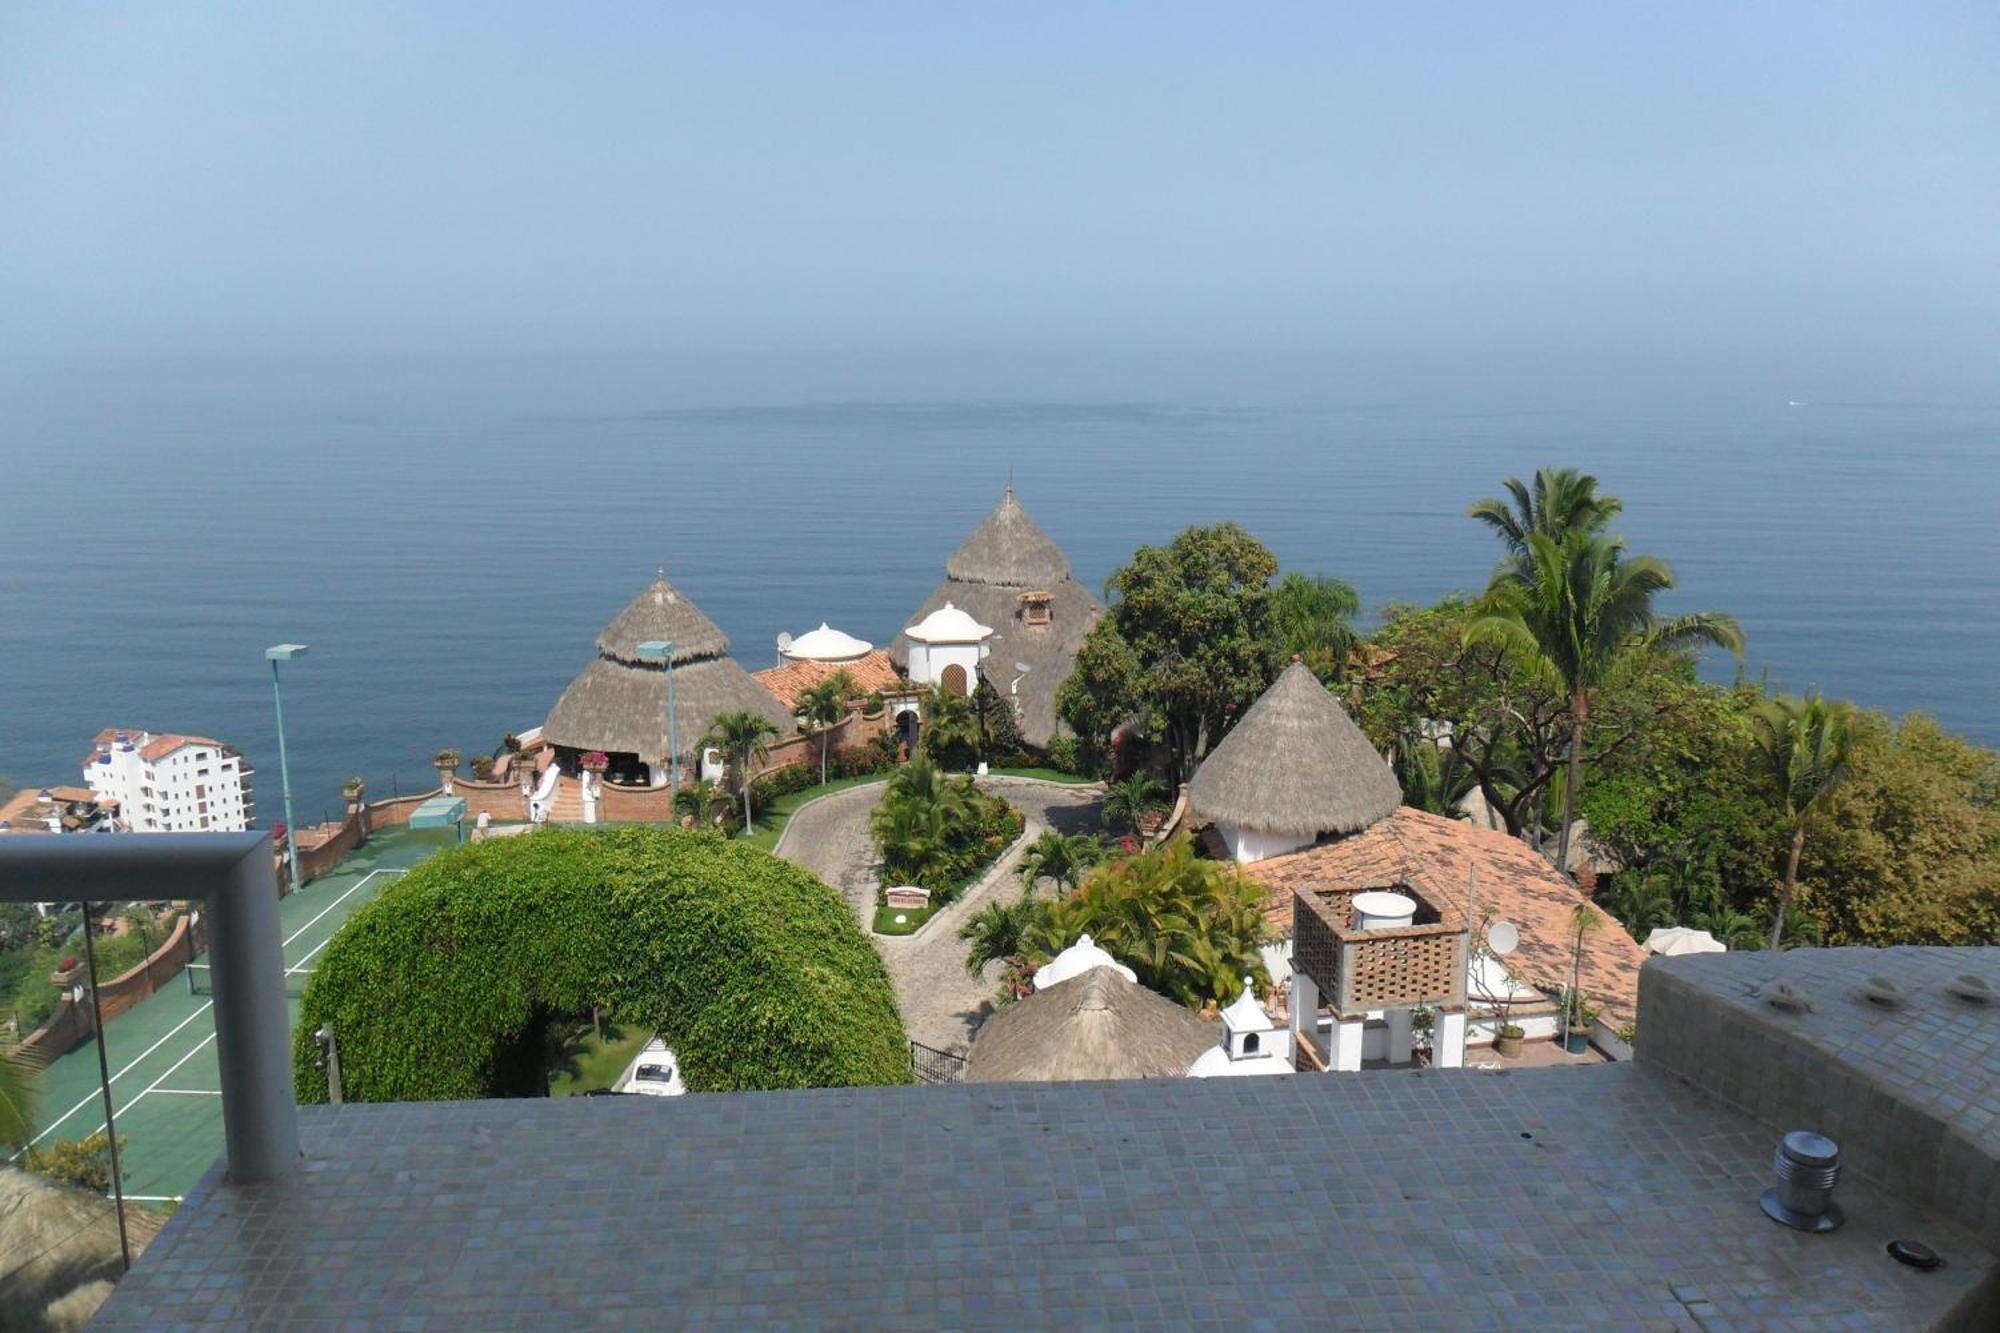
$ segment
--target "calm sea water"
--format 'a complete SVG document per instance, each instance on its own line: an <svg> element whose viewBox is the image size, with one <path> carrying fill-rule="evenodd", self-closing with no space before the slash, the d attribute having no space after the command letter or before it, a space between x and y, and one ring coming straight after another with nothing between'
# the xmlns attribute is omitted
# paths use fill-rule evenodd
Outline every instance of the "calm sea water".
<svg viewBox="0 0 2000 1333"><path fill-rule="evenodd" d="M1748 668L1796 689L1811 684L1893 711L1924 709L1986 743L2000 743L2000 408L1763 403L1491 412L1376 403L1318 412L956 403L585 415L484 410L218 408L64 391L0 406L0 773L22 784L74 780L91 734L106 724L207 732L243 746L257 768L261 815L280 817L269 679L260 650L281 639L311 642L313 655L287 669L285 705L302 820L333 809L342 776L363 774L376 792L427 786L429 754L448 744L485 751L507 731L535 725L591 653L594 633L660 566L725 629L747 668L770 664L775 634L829 622L885 643L940 578L943 560L1014 478L1024 502L1093 586L1138 544L1166 539L1185 525L1234 517L1268 542L1288 568L1339 574L1372 606L1480 587L1496 551L1463 510L1507 476L1555 461L1594 470L1628 505L1622 528L1635 548L1668 557L1682 579L1675 607L1731 610L1749 633Z"/></svg>

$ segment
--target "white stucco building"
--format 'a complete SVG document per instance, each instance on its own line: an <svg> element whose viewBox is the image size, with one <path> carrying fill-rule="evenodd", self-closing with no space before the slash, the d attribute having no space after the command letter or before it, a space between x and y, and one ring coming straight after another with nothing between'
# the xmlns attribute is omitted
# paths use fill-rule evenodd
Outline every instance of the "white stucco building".
<svg viewBox="0 0 2000 1333"><path fill-rule="evenodd" d="M248 830L255 815L248 779L252 771L236 749L208 737L174 734L156 734L132 728L102 730L83 766L86 783L99 799L117 801L122 825L134 832L227 832Z"/></svg>
<svg viewBox="0 0 2000 1333"><path fill-rule="evenodd" d="M1236 1001L1222 1011L1223 1040L1201 1055L1188 1069L1188 1078L1232 1077L1291 1074L1294 1070L1293 1033L1275 1023L1257 998L1252 977L1245 977L1243 990Z"/></svg>
<svg viewBox="0 0 2000 1333"><path fill-rule="evenodd" d="M993 628L982 624L949 601L903 632L909 642L908 677L914 684L937 685L962 696L970 696L977 685L981 663L990 651L990 641L995 633Z"/></svg>

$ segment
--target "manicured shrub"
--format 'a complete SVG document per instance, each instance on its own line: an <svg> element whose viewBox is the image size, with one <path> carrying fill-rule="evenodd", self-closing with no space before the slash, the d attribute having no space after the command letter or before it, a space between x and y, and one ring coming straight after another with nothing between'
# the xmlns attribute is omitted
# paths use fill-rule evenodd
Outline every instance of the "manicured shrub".
<svg viewBox="0 0 2000 1333"><path fill-rule="evenodd" d="M540 1029L546 1022L600 1008L658 1031L679 1056L689 1088L703 1091L898 1083L910 1078L906 1038L885 971L840 896L807 871L706 831L630 826L601 830L555 829L464 846L425 861L354 916L328 947L306 989L294 1053L299 1099L322 1102L328 1094L312 1033L331 1020L338 1040L345 1098L360 1101L463 1099L537 1091Z"/></svg>

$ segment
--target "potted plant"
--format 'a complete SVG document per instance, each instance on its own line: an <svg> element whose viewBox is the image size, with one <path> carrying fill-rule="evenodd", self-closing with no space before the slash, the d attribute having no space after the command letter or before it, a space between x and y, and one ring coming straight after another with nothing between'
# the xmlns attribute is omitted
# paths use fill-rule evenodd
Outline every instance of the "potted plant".
<svg viewBox="0 0 2000 1333"><path fill-rule="evenodd" d="M364 780L361 776L354 776L346 780L342 786L342 794L347 803L352 804L360 803L367 787Z"/></svg>
<svg viewBox="0 0 2000 1333"><path fill-rule="evenodd" d="M1504 1058L1513 1058L1519 1056L1525 1034L1524 1029L1510 1021L1499 1023L1494 1030L1493 1048L1496 1054Z"/></svg>
<svg viewBox="0 0 2000 1333"><path fill-rule="evenodd" d="M443 773L454 772L461 762L460 752L454 747L447 747L436 754L433 759L433 766Z"/></svg>
<svg viewBox="0 0 2000 1333"><path fill-rule="evenodd" d="M579 759L579 766L583 771L595 774L604 774L610 766L610 759L606 752L599 750L586 753Z"/></svg>
<svg viewBox="0 0 2000 1333"><path fill-rule="evenodd" d="M77 981L84 969L81 961L73 956L64 956L50 976L52 983L60 988L66 989Z"/></svg>
<svg viewBox="0 0 2000 1333"><path fill-rule="evenodd" d="M1590 1002L1584 994L1577 990L1565 990L1562 1000L1562 1018L1564 1029L1564 1050L1571 1054L1585 1054L1590 1048L1589 1036L1592 1025L1600 1012L1600 1007Z"/></svg>
<svg viewBox="0 0 2000 1333"><path fill-rule="evenodd" d="M478 782L492 782L495 764L494 758L489 755L478 755L473 757L470 765L473 779Z"/></svg>

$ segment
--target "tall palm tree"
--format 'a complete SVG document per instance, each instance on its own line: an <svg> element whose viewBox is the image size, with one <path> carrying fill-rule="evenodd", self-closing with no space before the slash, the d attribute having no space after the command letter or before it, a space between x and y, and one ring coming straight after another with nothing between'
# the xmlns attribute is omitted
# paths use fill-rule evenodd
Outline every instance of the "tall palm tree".
<svg viewBox="0 0 2000 1333"><path fill-rule="evenodd" d="M1164 785L1148 774L1136 773L1108 784L1107 793L1101 805L1101 817L1106 824L1127 824L1135 837L1139 835L1142 816L1158 807L1166 792Z"/></svg>
<svg viewBox="0 0 2000 1333"><path fill-rule="evenodd" d="M1568 531L1577 530L1593 534L1601 533L1623 507L1618 497L1597 494L1598 479L1570 468L1543 468L1536 472L1532 487L1512 476L1503 483L1512 500L1486 497L1471 506L1467 515L1493 529L1506 546L1510 560L1520 561L1528 555L1528 536L1538 533L1560 540Z"/></svg>
<svg viewBox="0 0 2000 1333"><path fill-rule="evenodd" d="M806 730L818 732L820 743L820 781L823 786L827 780L828 745L832 728L846 717L856 692L852 675L842 670L802 692L797 701L794 713Z"/></svg>
<svg viewBox="0 0 2000 1333"><path fill-rule="evenodd" d="M1625 554L1623 541L1571 525L1559 538L1539 531L1526 533L1522 555L1504 562L1492 577L1481 612L1466 628L1465 641L1499 644L1530 670L1549 678L1567 697L1570 731L1556 865L1566 867L1591 704L1596 693L1624 657L1641 651L1686 649L1704 645L1724 646L1740 658L1744 639L1733 617L1705 612L1663 619L1652 609L1655 598L1676 585L1670 566L1655 557Z"/></svg>
<svg viewBox="0 0 2000 1333"><path fill-rule="evenodd" d="M707 732L698 743L700 750L719 749L728 757L736 778L736 784L743 809L745 836L752 832L752 815L749 789L751 763L768 756L768 741L778 735L778 727L762 715L745 711L720 713L711 723Z"/></svg>
<svg viewBox="0 0 2000 1333"><path fill-rule="evenodd" d="M1829 701L1814 690L1802 698L1780 694L1759 706L1751 721L1764 776L1783 813L1790 844L1774 910L1769 947L1777 950L1785 934L1787 916L1796 887L1798 868L1809 829L1824 812L1833 793L1851 774L1854 735L1852 706L1845 701Z"/></svg>
<svg viewBox="0 0 2000 1333"><path fill-rule="evenodd" d="M1351 584L1337 578L1290 572L1271 588L1269 600L1272 625L1285 655L1300 657L1324 679L1339 680L1344 676L1350 656L1360 639L1351 622L1361 609L1359 594Z"/></svg>
<svg viewBox="0 0 2000 1333"><path fill-rule="evenodd" d="M1024 852L1019 872L1030 895L1041 880L1054 880L1061 888L1075 889L1086 871L1104 858L1105 848L1096 839L1080 835L1066 835L1049 829L1040 835Z"/></svg>

